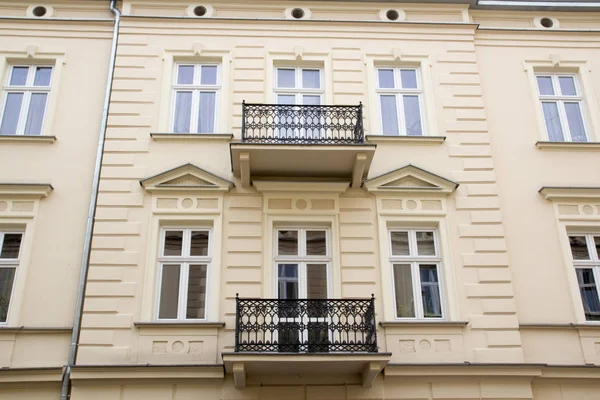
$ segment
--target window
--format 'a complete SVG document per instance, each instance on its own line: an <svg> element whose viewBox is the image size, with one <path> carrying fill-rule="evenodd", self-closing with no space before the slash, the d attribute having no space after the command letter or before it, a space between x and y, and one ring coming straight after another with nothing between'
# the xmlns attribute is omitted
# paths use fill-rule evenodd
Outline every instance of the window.
<svg viewBox="0 0 600 400"><path fill-rule="evenodd" d="M393 282L396 318L429 319L435 318L439 319L444 317L440 283L440 258L435 230L391 230L390 235L390 259L393 272Z"/></svg>
<svg viewBox="0 0 600 400"><path fill-rule="evenodd" d="M210 231L205 229L163 229L162 234L162 240L161 253L159 257L159 279L157 316L159 320L193 320L206 319L207 299L207 278L210 265Z"/></svg>
<svg viewBox="0 0 600 400"><path fill-rule="evenodd" d="M578 87L576 76L567 74L541 74L536 76L539 96L547 134L549 141L560 142L584 142L588 141L583 114L583 98Z"/></svg>
<svg viewBox="0 0 600 400"><path fill-rule="evenodd" d="M419 74L419 70L415 68L378 68L378 88L377 90L379 101L381 126L382 134L392 136L399 135L418 136L423 135L422 96L422 91Z"/></svg>
<svg viewBox="0 0 600 400"><path fill-rule="evenodd" d="M0 129L0 135L41 135L52 76L52 66L11 66L4 88Z"/></svg>
<svg viewBox="0 0 600 400"><path fill-rule="evenodd" d="M586 320L591 321L600 321L600 301L599 297L600 263L600 235L584 234L579 235L569 235L569 239L572 257L575 269Z"/></svg>
<svg viewBox="0 0 600 400"><path fill-rule="evenodd" d="M217 109L220 80L220 64L176 64L176 71L173 86L173 133L215 133L217 117Z"/></svg>
<svg viewBox="0 0 600 400"><path fill-rule="evenodd" d="M0 323L6 323L8 315L16 272L17 268L19 264L23 233L6 231L7 232L0 232Z"/></svg>

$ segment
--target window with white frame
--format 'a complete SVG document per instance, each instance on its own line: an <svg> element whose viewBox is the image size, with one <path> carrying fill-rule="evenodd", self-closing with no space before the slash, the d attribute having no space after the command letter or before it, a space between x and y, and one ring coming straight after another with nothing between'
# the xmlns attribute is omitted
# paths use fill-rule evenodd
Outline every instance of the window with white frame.
<svg viewBox="0 0 600 400"><path fill-rule="evenodd" d="M599 284L600 278L600 234L570 234L569 239L571 252L586 320L591 321L600 321L600 300L599 296L600 288Z"/></svg>
<svg viewBox="0 0 600 400"><path fill-rule="evenodd" d="M0 323L6 323L7 321L15 277L19 263L23 236L23 232L13 231L0 231Z"/></svg>
<svg viewBox="0 0 600 400"><path fill-rule="evenodd" d="M217 107L220 88L220 64L204 64L177 63L175 69L173 88L172 126L174 133L215 133L217 122Z"/></svg>
<svg viewBox="0 0 600 400"><path fill-rule="evenodd" d="M162 230L161 247L159 258L159 269L157 309L157 320L197 320L206 319L207 301L207 282L211 259L210 244L210 230L193 228L179 229L166 228Z"/></svg>
<svg viewBox="0 0 600 400"><path fill-rule="evenodd" d="M423 95L418 68L377 68L378 82L377 89L379 105L381 128L382 134L393 136L397 135L414 136L420 136L424 134L423 123Z"/></svg>
<svg viewBox="0 0 600 400"><path fill-rule="evenodd" d="M21 65L12 65L9 69L3 92L2 109L0 124L0 135L41 135L50 89L53 68L49 66Z"/></svg>
<svg viewBox="0 0 600 400"><path fill-rule="evenodd" d="M538 89L539 98L545 123L545 127L549 141L560 142L586 142L589 140L587 135L583 110L583 97L578 86L576 75L572 74L537 74L536 78Z"/></svg>
<svg viewBox="0 0 600 400"><path fill-rule="evenodd" d="M394 229L389 231L390 237L390 260L393 276L394 302L396 318L431 319L439 319L444 318L444 307L442 299L440 279L440 267L441 261L437 239L436 230L417 229L399 230Z"/></svg>

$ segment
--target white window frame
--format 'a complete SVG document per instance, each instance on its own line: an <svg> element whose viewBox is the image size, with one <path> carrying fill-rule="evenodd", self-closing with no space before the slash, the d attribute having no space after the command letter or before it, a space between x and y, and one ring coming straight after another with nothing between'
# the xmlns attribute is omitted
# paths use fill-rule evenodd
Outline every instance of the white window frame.
<svg viewBox="0 0 600 400"><path fill-rule="evenodd" d="M6 234L21 234L21 240L17 259L4 259L0 258L0 268L5 269L12 268L15 270L12 285L11 291L11 295L9 299L9 303L7 311L6 321L0 321L0 325L7 325L10 318L11 306L13 302L15 296L15 292L16 284L18 278L19 266L21 262L21 257L23 248L23 244L25 239L25 232L22 230L0 230L0 253L4 243L4 238Z"/></svg>
<svg viewBox="0 0 600 400"><path fill-rule="evenodd" d="M320 95L320 105L324 105L324 97L325 93L324 84L323 68L307 66L276 66L274 69L274 104L278 104L278 95L295 95L295 105L303 105L303 100L302 102L303 95ZM319 72L319 89L309 88L302 88L302 70L315 70ZM278 70L280 69L295 70L295 88L283 88L279 87L278 76Z"/></svg>
<svg viewBox="0 0 600 400"><path fill-rule="evenodd" d="M424 320L428 321L443 320L447 320L447 315L445 297L443 267L439 244L438 230L431 228L393 228L388 230L388 251L390 264L392 293L393 301L393 315L396 320ZM421 292L421 284L419 266L421 264L434 264L437 268L441 313L442 317L425 317ZM396 264L401 264L410 265L411 272L415 317L398 317L397 311L394 266ZM416 232L433 232L435 256L419 256L417 250ZM409 255L405 256L393 255L392 249L391 236L392 232L408 232L409 246Z"/></svg>
<svg viewBox="0 0 600 400"><path fill-rule="evenodd" d="M568 232L568 238L574 236L581 236L585 237L586 245L590 259L588 260L578 260L574 259L569 244L569 250L574 270L579 268L584 269L592 269L596 288L600 300L600 258L595 247L594 237L600 237L600 233L592 233ZM575 272L575 282L577 287L579 303L581 306L586 323L595 324L600 324L600 320L588 320L585 317L585 309L583 305L583 299L581 298L581 294L579 282Z"/></svg>
<svg viewBox="0 0 600 400"><path fill-rule="evenodd" d="M409 135L412 137L426 136L427 134L423 95L424 91L422 81L421 71L419 67L411 67L407 66L399 67L376 66L376 80L377 106L379 122L381 129L381 135L386 136L395 136L394 134L383 132L383 115L381 107L381 96L385 95L389 96L393 95L395 96L397 111L397 121L399 129L398 136L408 136L406 128L403 95L417 95L419 102L419 110L421 125L421 135ZM402 88L401 73L402 70L412 70L416 71L417 89ZM400 87L390 88L381 88L379 78L379 70L393 70L394 78L394 84L400 85Z"/></svg>
<svg viewBox="0 0 600 400"><path fill-rule="evenodd" d="M329 228L320 226L309 227L303 226L301 227L276 227L274 233L274 248L273 269L274 273L273 288L274 298L278 298L279 273L278 268L278 264L298 264L298 299L307 299L307 264L326 264L327 278L327 295L330 299L332 292L332 264L331 233ZM325 231L326 243L326 256L306 256L306 231ZM298 255L278 255L278 239L279 231L291 231L289 230L298 231Z"/></svg>
<svg viewBox="0 0 600 400"><path fill-rule="evenodd" d="M535 86L539 101L539 105L547 141L551 140L549 134L543 109L543 102L553 102L557 103L560 123L564 138L564 142L573 142L565 108L565 102L574 103L579 103L586 141L590 142L590 135L586 115L584 97L581 90L578 77L576 73L544 73L540 72L535 74ZM575 88L577 96L567 96L556 94L560 89L559 77L569 77L573 78ZM537 77L550 77L552 82L554 95L541 95ZM561 143L559 140L557 143Z"/></svg>
<svg viewBox="0 0 600 400"><path fill-rule="evenodd" d="M171 132L175 132L176 93L179 91L192 92L191 114L189 132L179 134L213 134L219 132L219 126L218 128L221 88L221 81L222 69L220 63L212 62L176 62L174 65L174 70L171 89L171 105L170 128ZM198 122L200 107L200 92L215 92L215 105L213 126L215 131L211 133L198 133ZM201 70L202 66L216 66L217 70L216 85L201 85ZM194 80L193 84L177 84L179 70L179 66L194 66Z"/></svg>
<svg viewBox="0 0 600 400"><path fill-rule="evenodd" d="M0 111L0 126L2 125L5 114L6 103L8 98L8 93L23 93L23 99L17 125L15 135L5 134L1 136L25 136L25 130L32 94L42 93L47 95L42 116L42 123L40 129L40 133L30 136L37 136L42 135L47 118L48 104L50 100L50 93L55 73L55 69L54 65L42 64L11 64L5 80L2 96L2 107ZM29 68L25 86L11 86L10 83L12 76L15 67ZM48 86L34 86L35 73L38 67L49 68L51 69L50 81Z"/></svg>
<svg viewBox="0 0 600 400"><path fill-rule="evenodd" d="M213 229L201 226L199 227L161 227L160 242L158 260L154 319L157 321L205 321L209 319L210 286L211 287L210 273L212 258L212 251ZM166 264L180 264L178 312L177 319L159 318L162 283L163 266ZM189 266L192 264L206 265L206 286L204 318L198 318L192 319L186 318L187 304L187 296L189 273ZM207 256L189 256L190 249L191 233L194 231L207 231L209 236ZM183 231L182 252L182 256L164 256L165 240L167 231Z"/></svg>

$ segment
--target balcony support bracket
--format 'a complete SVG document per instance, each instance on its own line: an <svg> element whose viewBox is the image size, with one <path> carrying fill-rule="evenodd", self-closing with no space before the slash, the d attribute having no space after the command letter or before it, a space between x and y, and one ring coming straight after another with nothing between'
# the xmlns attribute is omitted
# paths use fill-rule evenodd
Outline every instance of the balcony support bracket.
<svg viewBox="0 0 600 400"><path fill-rule="evenodd" d="M246 373L244 363L234 363L232 367L232 370L234 379L235 387L239 389L242 389L246 387Z"/></svg>
<svg viewBox="0 0 600 400"><path fill-rule="evenodd" d="M377 361L372 361L367 363L364 368L362 374L362 386L366 388L372 387L373 382L382 369L381 363Z"/></svg>
<svg viewBox="0 0 600 400"><path fill-rule="evenodd" d="M239 156L240 163L241 179L241 183L243 188L249 188L251 184L250 175L250 156L249 152L242 152Z"/></svg>
<svg viewBox="0 0 600 400"><path fill-rule="evenodd" d="M352 180L351 187L354 189L360 188L365 170L367 162L367 157L366 153L357 153L356 156L353 169L352 176Z"/></svg>

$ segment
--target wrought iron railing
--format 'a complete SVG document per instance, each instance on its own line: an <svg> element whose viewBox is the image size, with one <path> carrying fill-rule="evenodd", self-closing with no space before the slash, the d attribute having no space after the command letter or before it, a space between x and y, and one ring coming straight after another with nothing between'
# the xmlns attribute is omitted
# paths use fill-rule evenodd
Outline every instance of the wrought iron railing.
<svg viewBox="0 0 600 400"><path fill-rule="evenodd" d="M294 144L360 144L364 143L362 104L354 106L322 105L289 105L267 104L250 104L243 102L242 135L242 141L251 143Z"/></svg>
<svg viewBox="0 0 600 400"><path fill-rule="evenodd" d="M374 353L378 351L377 343L374 298L368 299L303 299L293 300L271 299L245 299L236 297L236 317L235 352L316 353L339 352L365 352Z"/></svg>

